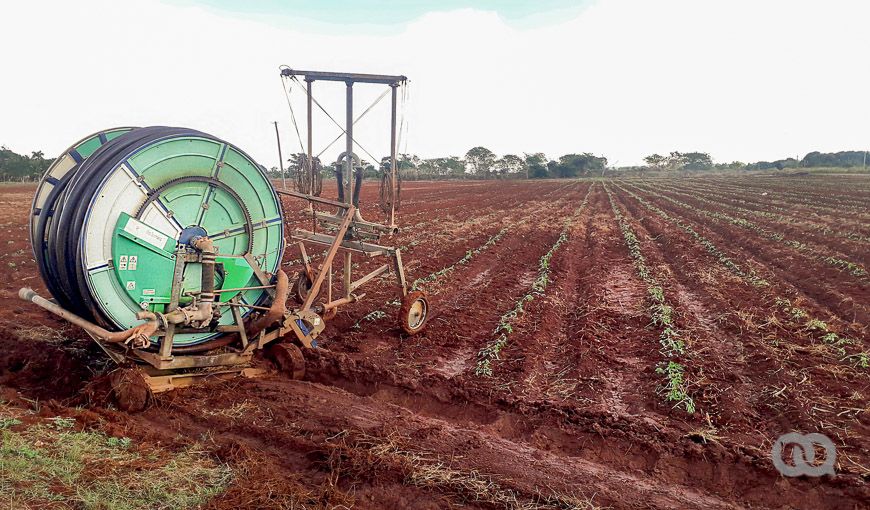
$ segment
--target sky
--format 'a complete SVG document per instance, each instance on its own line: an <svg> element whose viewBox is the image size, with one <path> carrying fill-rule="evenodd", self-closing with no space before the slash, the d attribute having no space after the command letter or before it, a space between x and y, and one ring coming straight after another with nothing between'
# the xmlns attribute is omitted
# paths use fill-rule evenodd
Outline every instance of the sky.
<svg viewBox="0 0 870 510"><path fill-rule="evenodd" d="M114 126L176 125L200 129L234 143L267 167L278 166L274 121L278 122L284 154L301 151L278 66L316 70L400 74L410 77L400 112L405 125L399 149L422 157L459 156L481 144L499 154L543 152L553 159L565 153L588 152L606 156L614 166L640 164L645 155L678 151L708 151L718 162L771 160L805 155L808 151L870 150L870 66L867 61L870 48L870 1L738 0L588 0L391 2L384 0L337 1L150 0L51 2L33 1L5 3L0 22L0 143L20 153L41 150L52 157L86 134ZM386 97L354 127L357 142L377 158L389 153L389 101ZM344 115L344 85L316 82L313 95L341 122ZM320 111L315 112L315 153L341 133ZM386 89L373 85L357 85L354 98L357 115ZM304 93L296 86L288 94L304 141ZM343 140L324 153L324 160L332 160L342 148Z"/></svg>

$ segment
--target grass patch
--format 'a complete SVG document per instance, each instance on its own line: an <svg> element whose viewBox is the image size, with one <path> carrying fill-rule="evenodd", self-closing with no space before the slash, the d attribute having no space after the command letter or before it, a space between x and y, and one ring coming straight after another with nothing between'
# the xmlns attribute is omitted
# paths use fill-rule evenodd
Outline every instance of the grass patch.
<svg viewBox="0 0 870 510"><path fill-rule="evenodd" d="M177 453L158 449L144 453L134 446L129 438L110 437L100 432L75 430L75 420L68 418L54 418L27 425L21 423L22 412L8 407L0 407L0 447L0 492L3 496L3 503L11 508L43 507L62 502L72 508L125 510L142 509L173 509L196 508L225 489L232 475L228 466L218 464L202 450L194 446Z"/></svg>

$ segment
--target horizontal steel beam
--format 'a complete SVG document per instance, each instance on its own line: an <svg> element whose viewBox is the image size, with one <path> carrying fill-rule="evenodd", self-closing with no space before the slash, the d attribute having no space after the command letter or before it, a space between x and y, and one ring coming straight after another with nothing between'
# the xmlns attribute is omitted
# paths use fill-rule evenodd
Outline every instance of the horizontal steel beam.
<svg viewBox="0 0 870 510"><path fill-rule="evenodd" d="M278 194L306 200L313 202L345 209L349 208L350 204L307 194L286 190L275 190Z"/></svg>
<svg viewBox="0 0 870 510"><path fill-rule="evenodd" d="M303 76L306 81L332 81L358 83L388 84L386 85L398 84L407 81L407 77L402 75L384 75L353 73L331 72L297 70L285 68L281 72L281 76Z"/></svg>
<svg viewBox="0 0 870 510"><path fill-rule="evenodd" d="M392 254L394 249L374 244L356 241L343 240L339 245L341 249L362 254L368 257L373 257ZM291 235L291 239L301 240L323 245L330 246L335 242L336 237L331 235L323 234L317 234L296 228Z"/></svg>

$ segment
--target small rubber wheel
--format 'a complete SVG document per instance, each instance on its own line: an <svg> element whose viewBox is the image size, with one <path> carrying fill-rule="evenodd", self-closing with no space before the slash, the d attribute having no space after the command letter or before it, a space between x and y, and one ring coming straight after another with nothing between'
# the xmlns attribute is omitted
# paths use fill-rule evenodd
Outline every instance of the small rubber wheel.
<svg viewBox="0 0 870 510"><path fill-rule="evenodd" d="M305 374L305 360L301 349L296 345L289 343L281 343L274 345L268 352L280 370L289 375L292 379L297 380L303 379Z"/></svg>
<svg viewBox="0 0 870 510"><path fill-rule="evenodd" d="M130 412L136 412L143 411L150 403L152 399L152 391L145 378L146 377L138 368L119 368L110 374L110 382L115 399L120 409Z"/></svg>
<svg viewBox="0 0 870 510"><path fill-rule="evenodd" d="M409 293L403 298L399 314L400 325L405 332L410 335L414 335L425 329L429 313L429 304L425 293L421 291L415 291Z"/></svg>
<svg viewBox="0 0 870 510"><path fill-rule="evenodd" d="M298 273L296 281L294 283L293 292L297 300L302 303L306 300L313 285L313 283L309 278L306 271L303 270Z"/></svg>

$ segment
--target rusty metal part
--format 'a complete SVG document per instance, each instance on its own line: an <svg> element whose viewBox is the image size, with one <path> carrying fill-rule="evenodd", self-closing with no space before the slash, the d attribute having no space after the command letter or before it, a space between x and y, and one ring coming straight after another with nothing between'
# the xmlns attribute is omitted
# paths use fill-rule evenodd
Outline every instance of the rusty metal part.
<svg viewBox="0 0 870 510"><path fill-rule="evenodd" d="M323 304L322 307L325 311L336 309L340 306L356 302L364 296L364 294L359 295L355 295L351 294L351 296L330 301Z"/></svg>
<svg viewBox="0 0 870 510"><path fill-rule="evenodd" d="M346 214L345 218L334 238L333 242L319 271L310 292L302 306L302 311L309 311L316 296L319 294L321 286L326 275L326 269L331 266L333 260L339 248L341 241L344 237L353 219L356 209L353 205L349 205ZM345 271L345 277L348 277L351 269L349 264L346 264Z"/></svg>
<svg viewBox="0 0 870 510"><path fill-rule="evenodd" d="M321 305L320 317L325 321L331 320L335 318L337 314L338 309L338 305L334 306L328 309L325 303Z"/></svg>
<svg viewBox="0 0 870 510"><path fill-rule="evenodd" d="M280 370L290 375L293 380L301 380L305 374L305 359L301 350L295 345L287 342L274 345L270 348L268 354L273 359Z"/></svg>
<svg viewBox="0 0 870 510"><path fill-rule="evenodd" d="M325 328L325 324L319 315L311 310L298 310L286 313L282 330L278 330L280 334L284 330L292 330L302 345L308 348L312 348L316 347L315 340Z"/></svg>
<svg viewBox="0 0 870 510"><path fill-rule="evenodd" d="M86 320L50 301L40 296L30 288L22 288L19 292L19 297L40 307L91 333L100 340L107 343L141 342L141 338L147 339L156 333L159 328L159 321L151 320L124 331L116 332L111 332L91 322Z"/></svg>
<svg viewBox="0 0 870 510"><path fill-rule="evenodd" d="M264 315L250 323L245 329L248 338L252 338L257 335L261 331L279 321L285 314L287 310L286 306L286 302L289 296L289 280L287 275L284 271L279 269L276 275L275 297L268 311Z"/></svg>
<svg viewBox="0 0 870 510"><path fill-rule="evenodd" d="M413 291L403 297L401 307L399 313L399 321L402 328L407 334L412 335L419 333L424 330L428 319L429 311L429 305L427 297L425 293L421 291Z"/></svg>
<svg viewBox="0 0 870 510"><path fill-rule="evenodd" d="M196 372L176 373L165 375L146 376L146 381L151 389L152 393L159 393L173 390L179 388L189 387L201 379L227 379L240 376L247 378L253 378L265 375L269 372L261 368L246 367L242 367L223 370L211 370L204 372Z"/></svg>
<svg viewBox="0 0 870 510"><path fill-rule="evenodd" d="M203 327L209 324L214 316L214 309L215 293L214 280L216 260L216 251L212 240L207 237L200 237L193 242L193 247L201 253L201 285L198 300L195 305L175 309L161 316L166 324L178 324L191 325L195 327Z"/></svg>

